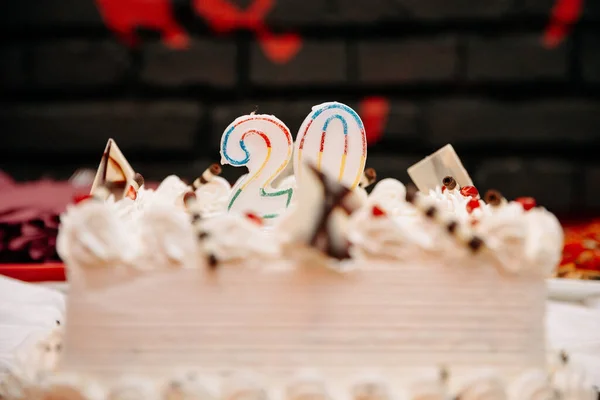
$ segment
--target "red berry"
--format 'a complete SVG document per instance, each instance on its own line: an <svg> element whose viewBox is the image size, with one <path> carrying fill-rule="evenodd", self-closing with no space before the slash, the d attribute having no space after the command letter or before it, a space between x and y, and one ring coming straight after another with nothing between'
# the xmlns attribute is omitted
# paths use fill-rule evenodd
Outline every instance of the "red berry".
<svg viewBox="0 0 600 400"><path fill-rule="evenodd" d="M536 200L532 197L521 197L514 200L514 201L521 204L525 211L531 210L533 208L537 206Z"/></svg>
<svg viewBox="0 0 600 400"><path fill-rule="evenodd" d="M263 222L262 218L255 214L250 212L247 212L245 215L246 217L255 223L262 226L263 224Z"/></svg>
<svg viewBox="0 0 600 400"><path fill-rule="evenodd" d="M470 201L466 204L466 208L468 212L468 213L472 213L473 210L480 207L480 203L479 200L472 198L474 199L468 200Z"/></svg>
<svg viewBox="0 0 600 400"><path fill-rule="evenodd" d="M137 196L137 192L134 188L133 186L129 186L126 196L127 197L133 200L136 200Z"/></svg>
<svg viewBox="0 0 600 400"><path fill-rule="evenodd" d="M375 217L379 217L387 215L385 211L378 206L377 205L373 205L372 210L372 215Z"/></svg>
<svg viewBox="0 0 600 400"><path fill-rule="evenodd" d="M75 194L73 197L73 202L74 204L78 204L81 202L89 199L93 197L89 194Z"/></svg>
<svg viewBox="0 0 600 400"><path fill-rule="evenodd" d="M441 190L443 194L447 188L445 185L441 187Z"/></svg>
<svg viewBox="0 0 600 400"><path fill-rule="evenodd" d="M463 196L467 197L478 198L479 197L479 193L477 189L473 186L464 186L460 188L460 192Z"/></svg>

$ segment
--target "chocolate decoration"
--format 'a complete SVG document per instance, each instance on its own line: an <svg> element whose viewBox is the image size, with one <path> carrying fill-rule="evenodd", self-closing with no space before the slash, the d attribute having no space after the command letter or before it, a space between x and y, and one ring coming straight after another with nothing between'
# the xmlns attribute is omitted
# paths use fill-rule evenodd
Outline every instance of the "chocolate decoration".
<svg viewBox="0 0 600 400"><path fill-rule="evenodd" d="M406 198L405 196L406 201L412 204L414 204L416 199L417 191L418 191L416 187L414 185L410 184L406 186Z"/></svg>
<svg viewBox="0 0 600 400"><path fill-rule="evenodd" d="M138 186L138 188L142 187L144 185L145 181L142 175L138 173L135 173L134 178L133 178L136 183Z"/></svg>
<svg viewBox="0 0 600 400"><path fill-rule="evenodd" d="M497 206L501 204L503 197L499 191L491 189L485 193L484 200L487 204L489 204L493 206Z"/></svg>
<svg viewBox="0 0 600 400"><path fill-rule="evenodd" d="M564 366L565 365L569 363L570 358L567 352L563 350L561 350L560 355L560 360Z"/></svg>
<svg viewBox="0 0 600 400"><path fill-rule="evenodd" d="M458 226L458 222L456 221L452 221L447 225L447 229L449 233L454 234Z"/></svg>
<svg viewBox="0 0 600 400"><path fill-rule="evenodd" d="M209 167L209 171L214 175L220 175L222 171L222 170L221 166L215 163L214 163Z"/></svg>
<svg viewBox="0 0 600 400"><path fill-rule="evenodd" d="M445 187L449 190L452 190L456 188L457 184L456 180L451 176L447 176L443 178L442 182Z"/></svg>
<svg viewBox="0 0 600 400"><path fill-rule="evenodd" d="M112 147L112 142L113 141L109 140L107 147L102 157L101 163L102 165L102 171L101 184L106 184L107 177L108 173L108 166L110 159L110 154Z"/></svg>
<svg viewBox="0 0 600 400"><path fill-rule="evenodd" d="M191 220L194 224L201 220L202 218L200 214L198 213L193 213L192 216Z"/></svg>
<svg viewBox="0 0 600 400"><path fill-rule="evenodd" d="M446 382L449 380L450 374L447 368L446 367L442 367L441 369L440 367L440 379L442 382Z"/></svg>
<svg viewBox="0 0 600 400"><path fill-rule="evenodd" d="M469 241L468 244L469 248L474 252L477 252L483 245L483 240L477 236L473 236Z"/></svg>
<svg viewBox="0 0 600 400"><path fill-rule="evenodd" d="M342 206L344 198L352 192L349 189L336 182L332 182L321 172L311 165L310 168L316 175L320 181L324 189L324 194L323 209L319 220L317 223L309 241L309 245L313 247L318 248L330 256L339 259L351 258L347 249L339 249L335 248L329 239L330 233L328 230L328 223L331 215L334 209Z"/></svg>
<svg viewBox="0 0 600 400"><path fill-rule="evenodd" d="M124 190L127 185L127 182L123 181L115 181L113 182L105 182L104 186L110 191L120 190Z"/></svg>
<svg viewBox="0 0 600 400"><path fill-rule="evenodd" d="M205 231L202 231L198 232L198 238L199 240L203 240L209 237L209 233Z"/></svg>
<svg viewBox="0 0 600 400"><path fill-rule="evenodd" d="M208 262L208 265L211 270L215 270L218 266L218 260L214 254L212 253L210 253L207 258Z"/></svg>
<svg viewBox="0 0 600 400"><path fill-rule="evenodd" d="M432 218L436 215L437 211L437 209L435 206L431 206L425 211L425 215L430 218Z"/></svg>
<svg viewBox="0 0 600 400"><path fill-rule="evenodd" d="M203 185L209 182L204 176L204 174L200 176L199 179L200 184Z"/></svg>

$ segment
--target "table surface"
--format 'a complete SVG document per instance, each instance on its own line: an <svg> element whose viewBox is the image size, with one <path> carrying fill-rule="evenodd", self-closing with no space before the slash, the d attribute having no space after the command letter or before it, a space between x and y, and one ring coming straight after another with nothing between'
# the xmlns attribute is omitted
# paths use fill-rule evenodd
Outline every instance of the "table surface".
<svg viewBox="0 0 600 400"><path fill-rule="evenodd" d="M12 355L17 348L30 341L31 337L43 336L56 326L56 320L64 319L65 301L68 290L67 284L63 282L36 284L29 284L0 276L0 371L12 362ZM573 363L578 364L585 368L595 385L600 386L600 305L596 304L597 308L574 303L548 301L546 324L549 351L564 350L568 352Z"/></svg>

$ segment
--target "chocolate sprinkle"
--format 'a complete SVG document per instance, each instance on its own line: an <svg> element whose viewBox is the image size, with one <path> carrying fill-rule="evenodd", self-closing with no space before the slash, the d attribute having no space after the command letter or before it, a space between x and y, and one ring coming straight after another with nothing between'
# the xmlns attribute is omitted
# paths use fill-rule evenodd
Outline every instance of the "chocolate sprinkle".
<svg viewBox="0 0 600 400"><path fill-rule="evenodd" d="M323 209L319 218L315 226L309 242L310 245L323 251L328 255L335 258L340 259L351 258L347 249L339 249L334 246L330 239L330 234L328 227L330 217L335 208L342 207L343 201L346 196L352 192L350 190L337 182L330 181L324 174L311 165L310 168L316 175L323 187L324 191L324 196Z"/></svg>
<svg viewBox="0 0 600 400"><path fill-rule="evenodd" d="M483 240L477 236L473 236L469 241L468 244L469 248L474 252L478 251L483 245Z"/></svg>
<svg viewBox="0 0 600 400"><path fill-rule="evenodd" d="M458 225L457 221L452 221L448 223L447 228L448 232L452 234L455 233L456 229L458 226Z"/></svg>
<svg viewBox="0 0 600 400"><path fill-rule="evenodd" d="M499 191L491 189L485 193L484 200L487 204L489 204L493 206L497 206L501 204L503 197Z"/></svg>
<svg viewBox="0 0 600 400"><path fill-rule="evenodd" d="M437 211L437 209L435 206L431 206L425 211L425 215L430 218L432 218L436 215Z"/></svg>
<svg viewBox="0 0 600 400"><path fill-rule="evenodd" d="M192 223L196 223L203 218L201 216L199 213L193 213L191 219Z"/></svg>
<svg viewBox="0 0 600 400"><path fill-rule="evenodd" d="M200 231L199 233L198 231L198 239L203 240L210 236L208 232L204 231Z"/></svg>
<svg viewBox="0 0 600 400"><path fill-rule="evenodd" d="M367 168L364 172L364 174L367 179L369 184L372 184L377 178L377 174L375 169L373 168Z"/></svg>
<svg viewBox="0 0 600 400"><path fill-rule="evenodd" d="M138 173L135 173L134 178L133 178L137 185L140 187L144 185L145 181L142 175Z"/></svg>
<svg viewBox="0 0 600 400"><path fill-rule="evenodd" d="M222 171L221 167L218 164L214 163L210 166L209 171L214 175L220 175Z"/></svg>
<svg viewBox="0 0 600 400"><path fill-rule="evenodd" d="M569 362L569 356L567 352L563 350L560 353L560 358L561 362L565 365Z"/></svg>
<svg viewBox="0 0 600 400"><path fill-rule="evenodd" d="M217 268L218 264L218 260L214 254L212 253L211 252L208 256L208 265L211 270L215 270Z"/></svg>
<svg viewBox="0 0 600 400"><path fill-rule="evenodd" d="M417 193L417 189L414 185L410 184L406 186L406 195L405 197L407 202L411 203L412 204L415 202Z"/></svg>
<svg viewBox="0 0 600 400"><path fill-rule="evenodd" d="M442 182L445 187L449 190L452 190L456 188L457 184L456 180L451 176L447 176L443 178Z"/></svg>

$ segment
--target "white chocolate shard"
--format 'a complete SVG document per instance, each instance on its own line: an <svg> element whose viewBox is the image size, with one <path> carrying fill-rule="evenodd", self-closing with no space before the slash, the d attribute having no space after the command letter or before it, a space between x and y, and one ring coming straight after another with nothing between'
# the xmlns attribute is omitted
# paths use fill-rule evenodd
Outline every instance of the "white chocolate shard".
<svg viewBox="0 0 600 400"><path fill-rule="evenodd" d="M126 195L130 186L137 187L135 179L135 172L113 139L109 139L92 185L91 194L93 195L99 187L106 183L124 183L123 188L123 194L114 200L118 200Z"/></svg>
<svg viewBox="0 0 600 400"><path fill-rule="evenodd" d="M447 176L452 176L456 181L459 186L471 186L473 183L452 145L448 144L429 156L420 161L408 168L408 174L421 192L427 193L431 190L433 190L442 183L443 178Z"/></svg>

